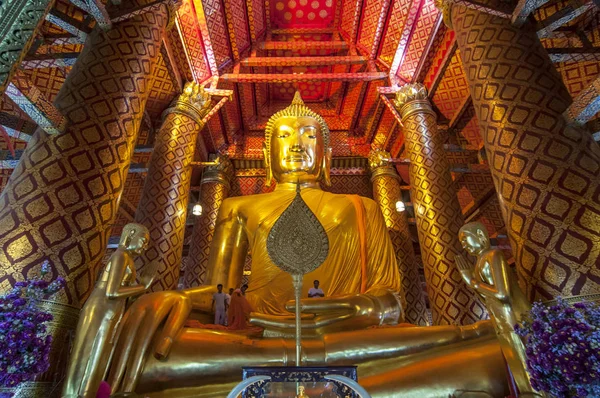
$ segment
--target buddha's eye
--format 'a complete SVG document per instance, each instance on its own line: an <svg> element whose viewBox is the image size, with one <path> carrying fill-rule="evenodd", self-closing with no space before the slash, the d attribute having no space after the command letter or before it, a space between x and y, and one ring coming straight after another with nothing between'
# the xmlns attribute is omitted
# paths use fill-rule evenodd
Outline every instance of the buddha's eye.
<svg viewBox="0 0 600 398"><path fill-rule="evenodd" d="M278 138L286 138L290 136L290 133L286 131L279 131L277 137Z"/></svg>
<svg viewBox="0 0 600 398"><path fill-rule="evenodd" d="M302 129L302 133L306 135L307 137L311 139L315 139L316 137L316 133L317 131L315 127L311 126L307 126Z"/></svg>

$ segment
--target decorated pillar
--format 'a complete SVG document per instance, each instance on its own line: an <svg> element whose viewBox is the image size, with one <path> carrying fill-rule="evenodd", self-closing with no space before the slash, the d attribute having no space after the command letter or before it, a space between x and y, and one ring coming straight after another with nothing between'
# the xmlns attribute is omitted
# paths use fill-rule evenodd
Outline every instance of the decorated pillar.
<svg viewBox="0 0 600 398"><path fill-rule="evenodd" d="M447 158L443 147L444 139L437 129L436 116L427 97L427 90L421 83L404 85L397 94L395 103L401 115L407 150L411 163L409 169L412 201L415 213L428 294L432 311L434 325L453 324L468 324L487 317L487 313L478 296L465 285L453 258L463 250L458 239L458 232L464 221L461 208L457 198Z"/></svg>
<svg viewBox="0 0 600 398"><path fill-rule="evenodd" d="M135 214L135 221L147 227L150 234L150 240L147 251L136 260L136 267L140 271L151 263L157 262L158 274L151 287L153 291L173 289L177 286L181 264L192 169L191 164L194 154L198 135L204 124L203 119L211 105L210 95L195 83L188 83L181 94L163 114L163 123L157 135L142 195Z"/></svg>
<svg viewBox="0 0 600 398"><path fill-rule="evenodd" d="M462 61L499 200L514 253L519 278L530 300L567 296L600 293L600 149L588 131L568 125L562 115L570 104L571 98L536 34L535 26L528 22L518 29L509 20L445 1L437 6L442 9L445 23L456 32L456 38ZM492 0L483 1L493 8Z"/></svg>
<svg viewBox="0 0 600 398"><path fill-rule="evenodd" d="M194 224L188 257L186 258L184 276L184 286L187 288L202 285L204 281L209 255L210 245L214 234L217 215L223 200L226 199L229 193L231 181L233 177L233 165L226 155L219 155L214 166L208 166L204 171L200 189L199 203L202 207L202 214L195 217Z"/></svg>
<svg viewBox="0 0 600 398"><path fill-rule="evenodd" d="M424 293L421 287L417 262L409 229L407 216L405 211L398 211L395 204L402 199L400 185L400 177L396 171L389 163L391 156L388 152L377 150L372 150L369 155L369 162L374 198L381 208L395 251L402 284L401 299L406 321L418 325L429 325L429 320Z"/></svg>
<svg viewBox="0 0 600 398"><path fill-rule="evenodd" d="M125 181L154 72L159 59L161 40L169 20L175 13L175 3L159 3L142 0L125 0L113 13L124 13L135 9L135 16L115 23L106 32L97 26L90 34L82 51L56 98L55 106L67 120L65 133L50 135L39 128L29 143L0 196L0 293L7 291L17 282L38 273L43 263L48 260L52 276L64 276L68 285L56 296L55 301L43 304L55 315L51 328L54 339L50 362L51 369L39 378L38 387L47 391L36 391L34 395L49 397L61 390L55 384L62 379L71 335L76 325L79 309L92 290L108 241ZM147 4L153 9L144 12Z"/></svg>

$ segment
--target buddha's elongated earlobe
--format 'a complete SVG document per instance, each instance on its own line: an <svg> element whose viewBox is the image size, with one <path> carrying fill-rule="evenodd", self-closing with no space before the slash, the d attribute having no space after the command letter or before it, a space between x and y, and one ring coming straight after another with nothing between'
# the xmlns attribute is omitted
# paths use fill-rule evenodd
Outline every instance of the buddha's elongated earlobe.
<svg viewBox="0 0 600 398"><path fill-rule="evenodd" d="M265 167L266 176L265 185L267 187L271 186L273 175L270 162L270 155L268 150L265 144L263 142L263 152Z"/></svg>
<svg viewBox="0 0 600 398"><path fill-rule="evenodd" d="M332 149L329 147L328 149L327 147L325 152L322 166L321 175L322 180L326 187L327 186L331 186L331 181L330 172L332 156Z"/></svg>

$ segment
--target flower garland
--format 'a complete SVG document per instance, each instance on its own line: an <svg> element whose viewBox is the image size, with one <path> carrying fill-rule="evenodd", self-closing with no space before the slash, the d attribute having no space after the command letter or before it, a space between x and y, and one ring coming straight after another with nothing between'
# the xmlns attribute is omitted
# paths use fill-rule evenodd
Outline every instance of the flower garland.
<svg viewBox="0 0 600 398"><path fill-rule="evenodd" d="M559 297L556 304L548 307L538 302L534 303L529 315L530 320L516 326L515 330L521 336L526 338L527 366L531 377L532 385L536 390L546 392L558 398L576 397L580 398L593 397L600 397L600 308L597 304L589 302L571 305Z"/></svg>
<svg viewBox="0 0 600 398"><path fill-rule="evenodd" d="M21 282L17 282L12 290L7 294L0 296L0 354L0 387L15 387L22 382L32 380L36 374L45 372L49 367L49 355L52 341L52 337L47 331L46 323L54 319L51 314L40 309L37 305L40 300L48 299L65 286L65 280L61 277L49 282L46 277L50 270L49 263L43 263L40 276Z"/></svg>

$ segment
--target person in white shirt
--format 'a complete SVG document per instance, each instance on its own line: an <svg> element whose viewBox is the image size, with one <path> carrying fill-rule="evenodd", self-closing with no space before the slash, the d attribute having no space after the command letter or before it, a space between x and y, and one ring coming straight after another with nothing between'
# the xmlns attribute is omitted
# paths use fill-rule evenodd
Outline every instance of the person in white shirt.
<svg viewBox="0 0 600 398"><path fill-rule="evenodd" d="M314 283L314 287L309 289L308 294L308 298L324 297L324 293L322 289L319 288L319 284L320 284L319 280L315 280Z"/></svg>
<svg viewBox="0 0 600 398"><path fill-rule="evenodd" d="M212 304L212 309L215 313L215 317L214 324L221 325L225 326L226 320L226 316L228 304L226 299L227 295L222 292L223 286L222 284L218 284L217 287L218 292L213 295Z"/></svg>

